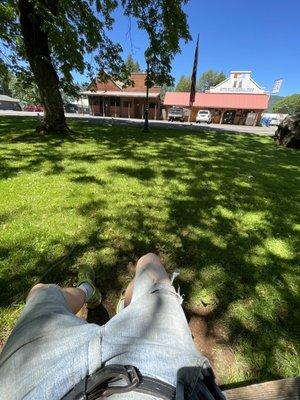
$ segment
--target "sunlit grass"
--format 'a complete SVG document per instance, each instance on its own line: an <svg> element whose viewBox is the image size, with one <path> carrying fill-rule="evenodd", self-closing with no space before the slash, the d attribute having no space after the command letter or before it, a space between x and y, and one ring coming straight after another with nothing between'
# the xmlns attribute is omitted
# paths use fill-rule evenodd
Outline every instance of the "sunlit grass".
<svg viewBox="0 0 300 400"><path fill-rule="evenodd" d="M121 289L132 277L131 263L145 252L154 251L162 255L169 270L181 268L180 286L185 295L185 307L207 314L213 326L221 326L225 333L217 343L214 352L214 365L224 384L246 380L264 380L299 375L299 342L296 332L299 321L299 265L297 258L299 231L299 152L277 147L270 138L209 132L198 133L153 129L148 135L133 127L102 126L78 122L71 124L75 134L70 138L38 138L33 133L34 122L30 119L0 118L0 268L1 336L6 339L18 314L26 291L49 268L58 262L57 266L45 277L43 281L73 284L78 264L87 263L95 268L101 290L111 302L115 303ZM230 349L232 361L226 361L225 352ZM64 254L70 254L62 263L58 261Z"/></svg>

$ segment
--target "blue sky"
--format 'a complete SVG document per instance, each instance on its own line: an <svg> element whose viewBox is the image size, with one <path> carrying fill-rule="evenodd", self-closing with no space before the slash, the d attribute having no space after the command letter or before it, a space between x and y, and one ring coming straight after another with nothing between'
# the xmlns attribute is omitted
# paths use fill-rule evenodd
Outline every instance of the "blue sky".
<svg viewBox="0 0 300 400"><path fill-rule="evenodd" d="M223 71L227 76L231 70L253 70L252 77L262 86L270 90L275 79L280 78L284 79L280 95L289 95L300 91L300 25L299 21L300 13L300 0L254 0L247 2L240 0L217 0L211 1L191 0L185 7L191 34L195 42L183 43L181 45L181 54L176 55L172 65L172 74L177 81L182 74L191 74L195 43L198 31L200 36L198 75L210 68ZM131 34L129 34L129 20L122 15L122 10L118 9L115 13L115 22L114 29L108 35L123 46L125 58L130 52L144 68L144 52L147 42L147 36L144 32L137 29L135 22L131 20ZM85 80L80 78L76 75L76 79Z"/></svg>

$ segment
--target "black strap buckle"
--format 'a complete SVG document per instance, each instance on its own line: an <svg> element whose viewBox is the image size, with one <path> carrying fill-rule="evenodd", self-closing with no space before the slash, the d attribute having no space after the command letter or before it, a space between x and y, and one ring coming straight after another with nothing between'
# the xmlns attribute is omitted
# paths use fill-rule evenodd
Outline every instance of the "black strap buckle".
<svg viewBox="0 0 300 400"><path fill-rule="evenodd" d="M76 384L74 388L63 397L63 400L92 400L104 398L105 399L115 393L122 393L129 392L135 388L140 384L141 380L135 367L131 365L118 365L112 364L100 369L92 374L86 377ZM126 385L118 386L120 380Z"/></svg>
<svg viewBox="0 0 300 400"><path fill-rule="evenodd" d="M125 366L119 365L108 365L88 377L87 382L86 392L88 400L93 400L99 398L100 395L105 398L110 396L116 393L122 393L131 391L138 386L141 380L139 376L135 367L130 365ZM126 385L118 386L113 384L121 380L126 383Z"/></svg>

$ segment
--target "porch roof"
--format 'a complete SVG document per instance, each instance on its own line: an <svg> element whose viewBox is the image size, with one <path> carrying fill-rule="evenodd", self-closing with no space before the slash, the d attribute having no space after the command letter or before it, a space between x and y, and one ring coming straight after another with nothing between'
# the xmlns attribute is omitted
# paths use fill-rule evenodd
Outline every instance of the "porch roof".
<svg viewBox="0 0 300 400"><path fill-rule="evenodd" d="M107 97L112 97L133 98L146 98L146 93L144 92L131 92L111 91L85 91L80 93L82 95L94 97L96 96ZM160 95L160 93L149 93L149 98L157 99Z"/></svg>
<svg viewBox="0 0 300 400"><path fill-rule="evenodd" d="M240 109L247 109L264 110L268 107L268 103L269 97L267 94L251 94L229 93L206 93L196 93L195 100L193 107L206 108ZM164 101L164 105L171 106L178 106L189 107L190 93L186 92L167 92Z"/></svg>

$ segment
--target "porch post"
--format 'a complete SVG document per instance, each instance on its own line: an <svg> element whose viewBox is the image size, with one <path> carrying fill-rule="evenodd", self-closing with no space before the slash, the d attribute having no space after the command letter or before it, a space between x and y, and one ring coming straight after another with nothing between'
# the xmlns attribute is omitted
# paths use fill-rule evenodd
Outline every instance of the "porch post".
<svg viewBox="0 0 300 400"><path fill-rule="evenodd" d="M155 121L157 118L157 103L155 103Z"/></svg>
<svg viewBox="0 0 300 400"><path fill-rule="evenodd" d="M253 126L256 126L258 120L259 114L258 110L256 113L256 116L254 120Z"/></svg>
<svg viewBox="0 0 300 400"><path fill-rule="evenodd" d="M191 105L189 108L188 123L190 123L191 119L192 107Z"/></svg>
<svg viewBox="0 0 300 400"><path fill-rule="evenodd" d="M103 115L101 115L105 117L104 103L104 96L102 99L102 109Z"/></svg>
<svg viewBox="0 0 300 400"><path fill-rule="evenodd" d="M92 97L91 96L91 101L89 98L89 104L93 117L95 115L94 108L94 101Z"/></svg>
<svg viewBox="0 0 300 400"><path fill-rule="evenodd" d="M223 108L221 115L220 121L219 124L222 124L222 122L224 115L225 110Z"/></svg>

